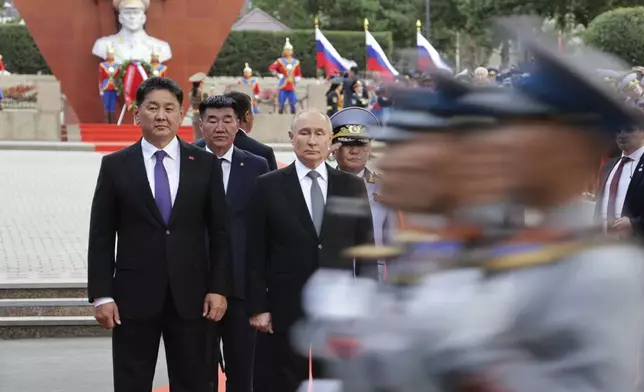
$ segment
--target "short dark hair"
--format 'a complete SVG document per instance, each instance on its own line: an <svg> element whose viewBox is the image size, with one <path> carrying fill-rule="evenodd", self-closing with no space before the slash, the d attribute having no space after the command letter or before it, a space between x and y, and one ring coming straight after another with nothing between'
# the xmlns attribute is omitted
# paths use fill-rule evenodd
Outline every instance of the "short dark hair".
<svg viewBox="0 0 644 392"><path fill-rule="evenodd" d="M136 93L136 104L139 105L143 102L149 93L158 90L165 90L171 92L176 98L181 106L183 102L183 92L176 82L171 79L163 77L152 77L142 82Z"/></svg>
<svg viewBox="0 0 644 392"><path fill-rule="evenodd" d="M236 91L230 91L224 95L234 100L237 104L237 116L239 120L242 120L247 113L252 113L252 101L250 97L246 94L242 92Z"/></svg>
<svg viewBox="0 0 644 392"><path fill-rule="evenodd" d="M227 108L231 108L238 116L238 105L236 101L230 97L223 95L216 95L212 96L209 96L200 103L199 108L199 112L202 117L207 109L212 108L216 109Z"/></svg>

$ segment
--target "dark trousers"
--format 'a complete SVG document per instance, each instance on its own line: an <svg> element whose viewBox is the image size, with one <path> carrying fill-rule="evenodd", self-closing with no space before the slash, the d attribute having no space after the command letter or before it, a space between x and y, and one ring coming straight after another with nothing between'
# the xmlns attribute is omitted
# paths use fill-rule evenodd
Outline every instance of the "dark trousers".
<svg viewBox="0 0 644 392"><path fill-rule="evenodd" d="M160 338L163 336L171 392L208 392L206 329L206 322L202 318L187 320L182 319L177 312L169 288L168 295L162 313L150 319L121 319L121 324L113 329L112 343L115 392L150 392L152 388L159 348Z"/></svg>
<svg viewBox="0 0 644 392"><path fill-rule="evenodd" d="M256 335L256 330L249 324L249 317L242 299L232 297L228 299L228 306L225 316L219 324L218 328L223 345L223 352L225 365L226 383L226 392L251 392L253 379L253 366Z"/></svg>
<svg viewBox="0 0 644 392"><path fill-rule="evenodd" d="M275 385L276 373L277 372L274 360L273 354L272 356L270 334L262 332L257 332L256 339L255 352L253 368L253 392L267 392L276 391L271 387Z"/></svg>
<svg viewBox="0 0 644 392"><path fill-rule="evenodd" d="M309 376L309 361L308 356L303 356L295 352L290 343L289 333L277 332L269 336L270 349L273 355L274 371L276 372L273 384L269 386L268 390L272 392L296 392L300 387L303 382L308 382ZM320 378L322 369L319 362L314 360L312 364L312 372L313 378Z"/></svg>

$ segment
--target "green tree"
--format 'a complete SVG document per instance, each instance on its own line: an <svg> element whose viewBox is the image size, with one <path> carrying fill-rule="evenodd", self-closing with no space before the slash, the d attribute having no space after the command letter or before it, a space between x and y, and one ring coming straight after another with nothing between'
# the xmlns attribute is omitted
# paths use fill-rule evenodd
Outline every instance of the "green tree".
<svg viewBox="0 0 644 392"><path fill-rule="evenodd" d="M588 26L582 36L585 42L599 49L613 54L626 61L631 64L638 65L644 64L644 42L641 37L644 36L644 7L630 7L628 8L620 8L605 12L594 19Z"/></svg>

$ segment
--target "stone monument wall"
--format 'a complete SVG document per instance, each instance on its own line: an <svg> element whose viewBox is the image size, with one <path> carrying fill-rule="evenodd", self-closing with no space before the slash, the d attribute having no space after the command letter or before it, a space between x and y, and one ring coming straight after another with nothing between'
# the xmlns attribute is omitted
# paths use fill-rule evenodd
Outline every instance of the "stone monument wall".
<svg viewBox="0 0 644 392"><path fill-rule="evenodd" d="M0 140L49 141L61 141L61 122L63 103L60 84L53 76L22 75L0 76L0 87L4 90L18 86L31 86L37 97L36 102L25 108L13 108L8 103L6 108L0 112Z"/></svg>
<svg viewBox="0 0 644 392"><path fill-rule="evenodd" d="M115 34L117 26L112 0L14 0L14 4L24 19L29 30L55 76L61 83L62 89L81 122L103 122L102 104L98 92L98 67L100 59L92 55L93 44L99 37ZM197 72L209 70L215 58L243 4L243 0L152 0L147 15L146 30L150 35L169 42L174 56L167 64L169 68L168 76L180 82L185 91L189 89L188 77Z"/></svg>

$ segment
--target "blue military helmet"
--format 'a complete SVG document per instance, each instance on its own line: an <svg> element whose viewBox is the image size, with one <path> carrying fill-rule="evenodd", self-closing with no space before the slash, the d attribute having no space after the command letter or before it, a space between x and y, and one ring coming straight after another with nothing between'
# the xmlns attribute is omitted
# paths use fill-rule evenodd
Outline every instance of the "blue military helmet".
<svg viewBox="0 0 644 392"><path fill-rule="evenodd" d="M350 107L341 110L330 117L333 131L332 143L341 143L345 145L365 145L373 138L371 134L376 132L380 125L378 118L372 113L364 108L354 107Z"/></svg>
<svg viewBox="0 0 644 392"><path fill-rule="evenodd" d="M394 94L392 111L386 120L379 135L374 137L378 140L392 142L408 140L416 133L436 133L484 129L497 124L497 120L491 116L489 111L473 106L469 106L461 104L462 99L476 91L482 90L489 91L495 91L499 89L478 89L456 80L453 76L441 73L432 75L436 90L419 88L409 89L397 89Z"/></svg>
<svg viewBox="0 0 644 392"><path fill-rule="evenodd" d="M524 97L520 99L515 96L507 95L502 105L496 101L498 115L531 115L548 117L562 121L587 125L591 129L599 130L608 136L613 134L618 129L642 123L642 112L629 107L597 77L596 69L628 69L625 64L612 56L587 48L580 54L573 57L562 56L558 53L554 44L548 45L536 39L525 18L503 18L497 20L496 24L520 39L525 46L534 56L534 67L529 77L525 78L514 90Z"/></svg>

